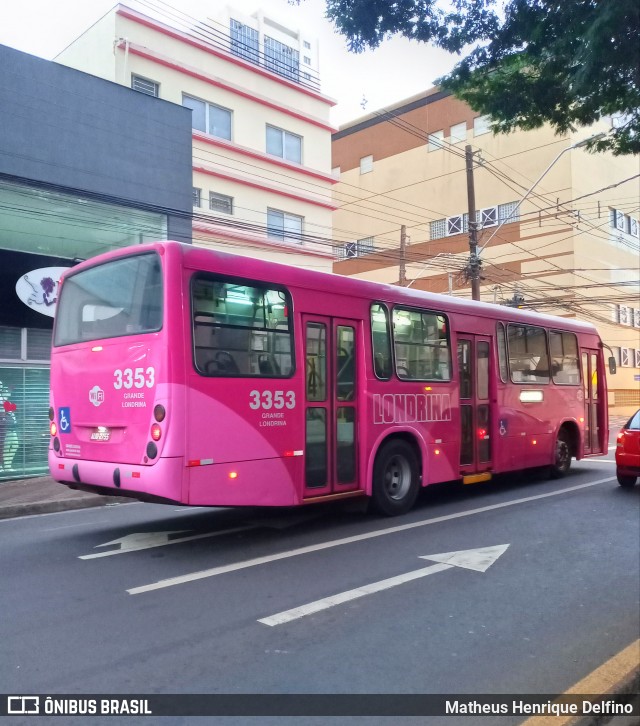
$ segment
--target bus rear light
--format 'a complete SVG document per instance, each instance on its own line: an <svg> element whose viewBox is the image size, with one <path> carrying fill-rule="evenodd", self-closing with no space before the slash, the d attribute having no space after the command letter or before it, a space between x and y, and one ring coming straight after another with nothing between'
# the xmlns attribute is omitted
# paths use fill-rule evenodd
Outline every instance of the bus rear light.
<svg viewBox="0 0 640 726"><path fill-rule="evenodd" d="M433 390L431 386L426 386L425 385L424 390L428 392Z"/></svg>
<svg viewBox="0 0 640 726"><path fill-rule="evenodd" d="M55 437L57 434L57 426L55 422L53 420L50 424L50 432L51 436Z"/></svg>
<svg viewBox="0 0 640 726"><path fill-rule="evenodd" d="M234 480L238 478L238 472L234 471L230 471L228 475L231 480Z"/></svg>
<svg viewBox="0 0 640 726"><path fill-rule="evenodd" d="M49 410L49 420L52 421L54 420L55 416L55 412L53 407L50 407Z"/></svg>
<svg viewBox="0 0 640 726"><path fill-rule="evenodd" d="M58 469L60 470L64 470L65 468L65 464L59 463L58 465Z"/></svg>
<svg viewBox="0 0 640 726"><path fill-rule="evenodd" d="M288 450L283 452L282 456L285 457L292 457L303 456L304 454L303 450Z"/></svg>
<svg viewBox="0 0 640 726"><path fill-rule="evenodd" d="M147 455L149 459L155 459L158 453L158 449L155 443L150 441L147 445L146 450L146 455Z"/></svg>
<svg viewBox="0 0 640 726"><path fill-rule="evenodd" d="M160 403L154 407L153 414L156 421L161 423L165 419L166 415L166 411L164 407Z"/></svg>
<svg viewBox="0 0 640 726"><path fill-rule="evenodd" d="M91 348L92 353L93 352L99 352L103 350L103 347L101 346L95 346Z"/></svg>
<svg viewBox="0 0 640 726"><path fill-rule="evenodd" d="M532 445L537 445L537 440L535 439L532 440Z"/></svg>
<svg viewBox="0 0 640 726"><path fill-rule="evenodd" d="M151 432L150 430L152 440L156 442L159 441L162 435L162 431L160 425L156 423L151 426Z"/></svg>
<svg viewBox="0 0 640 726"><path fill-rule="evenodd" d="M440 449L435 449L434 454L436 455L440 455Z"/></svg>
<svg viewBox="0 0 640 726"><path fill-rule="evenodd" d="M480 428L477 432L478 438L482 440L488 439L488 433L486 429Z"/></svg>
<svg viewBox="0 0 640 726"><path fill-rule="evenodd" d="M53 441L53 447L55 451L55 452L59 452L61 447L59 439L56 436Z"/></svg>
<svg viewBox="0 0 640 726"><path fill-rule="evenodd" d="M580 423L583 424L585 419L583 418L585 417L580 417L579 420Z"/></svg>

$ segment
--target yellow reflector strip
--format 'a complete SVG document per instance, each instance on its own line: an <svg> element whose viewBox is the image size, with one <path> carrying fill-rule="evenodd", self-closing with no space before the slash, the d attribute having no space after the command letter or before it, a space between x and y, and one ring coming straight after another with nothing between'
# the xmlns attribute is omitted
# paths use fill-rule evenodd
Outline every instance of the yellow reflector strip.
<svg viewBox="0 0 640 726"><path fill-rule="evenodd" d="M464 485L478 483L491 480L492 476L493 475L489 472L482 473L464 476L462 480Z"/></svg>

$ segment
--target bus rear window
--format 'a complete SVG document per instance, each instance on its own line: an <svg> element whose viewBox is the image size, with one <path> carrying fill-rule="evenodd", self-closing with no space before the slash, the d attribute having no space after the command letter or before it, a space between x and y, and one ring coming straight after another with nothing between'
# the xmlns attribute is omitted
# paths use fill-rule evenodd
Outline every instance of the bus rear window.
<svg viewBox="0 0 640 726"><path fill-rule="evenodd" d="M78 272L65 279L57 307L54 346L62 346L75 343L158 331L162 326L162 272L160 260L156 252L118 259Z"/></svg>
<svg viewBox="0 0 640 726"><path fill-rule="evenodd" d="M284 291L263 286L259 283L248 284L224 281L210 277L198 276L192 281L192 302L194 357L195 367L202 375L228 377L289 377L293 372L293 354L290 295Z"/></svg>

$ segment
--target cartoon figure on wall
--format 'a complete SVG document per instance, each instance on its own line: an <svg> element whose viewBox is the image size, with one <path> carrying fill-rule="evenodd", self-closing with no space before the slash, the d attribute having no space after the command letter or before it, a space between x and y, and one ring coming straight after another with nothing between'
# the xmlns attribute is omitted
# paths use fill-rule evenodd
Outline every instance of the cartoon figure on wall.
<svg viewBox="0 0 640 726"><path fill-rule="evenodd" d="M17 420L16 415L17 405L9 400L10 391L0 380L0 473L12 470L13 461L18 448Z"/></svg>

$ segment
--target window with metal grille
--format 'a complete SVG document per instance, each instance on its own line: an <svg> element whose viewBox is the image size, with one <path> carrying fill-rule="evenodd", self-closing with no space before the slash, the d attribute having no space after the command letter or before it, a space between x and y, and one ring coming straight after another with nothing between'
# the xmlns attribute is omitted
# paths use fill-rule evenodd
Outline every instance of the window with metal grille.
<svg viewBox="0 0 640 726"><path fill-rule="evenodd" d="M52 333L51 329L23 328L0 326L0 360L13 361L49 361L51 349L51 339Z"/></svg>
<svg viewBox="0 0 640 726"><path fill-rule="evenodd" d="M259 36L258 31L234 19L230 19L231 52L236 55L255 64L259 64Z"/></svg>
<svg viewBox="0 0 640 726"><path fill-rule="evenodd" d="M295 81L299 80L299 51L296 50L270 37L265 35L264 42L265 67L277 74Z"/></svg>
<svg viewBox="0 0 640 726"><path fill-rule="evenodd" d="M132 75L131 84L132 89L141 93L155 97L159 97L159 83L153 81L139 76Z"/></svg>
<svg viewBox="0 0 640 726"><path fill-rule="evenodd" d="M209 199L209 206L210 210L220 212L227 214L233 214L233 197L226 195L213 192L210 192Z"/></svg>
<svg viewBox="0 0 640 726"><path fill-rule="evenodd" d="M201 207L201 194L202 190L199 188L195 188L194 186L193 191L193 207L197 207L197 208Z"/></svg>

